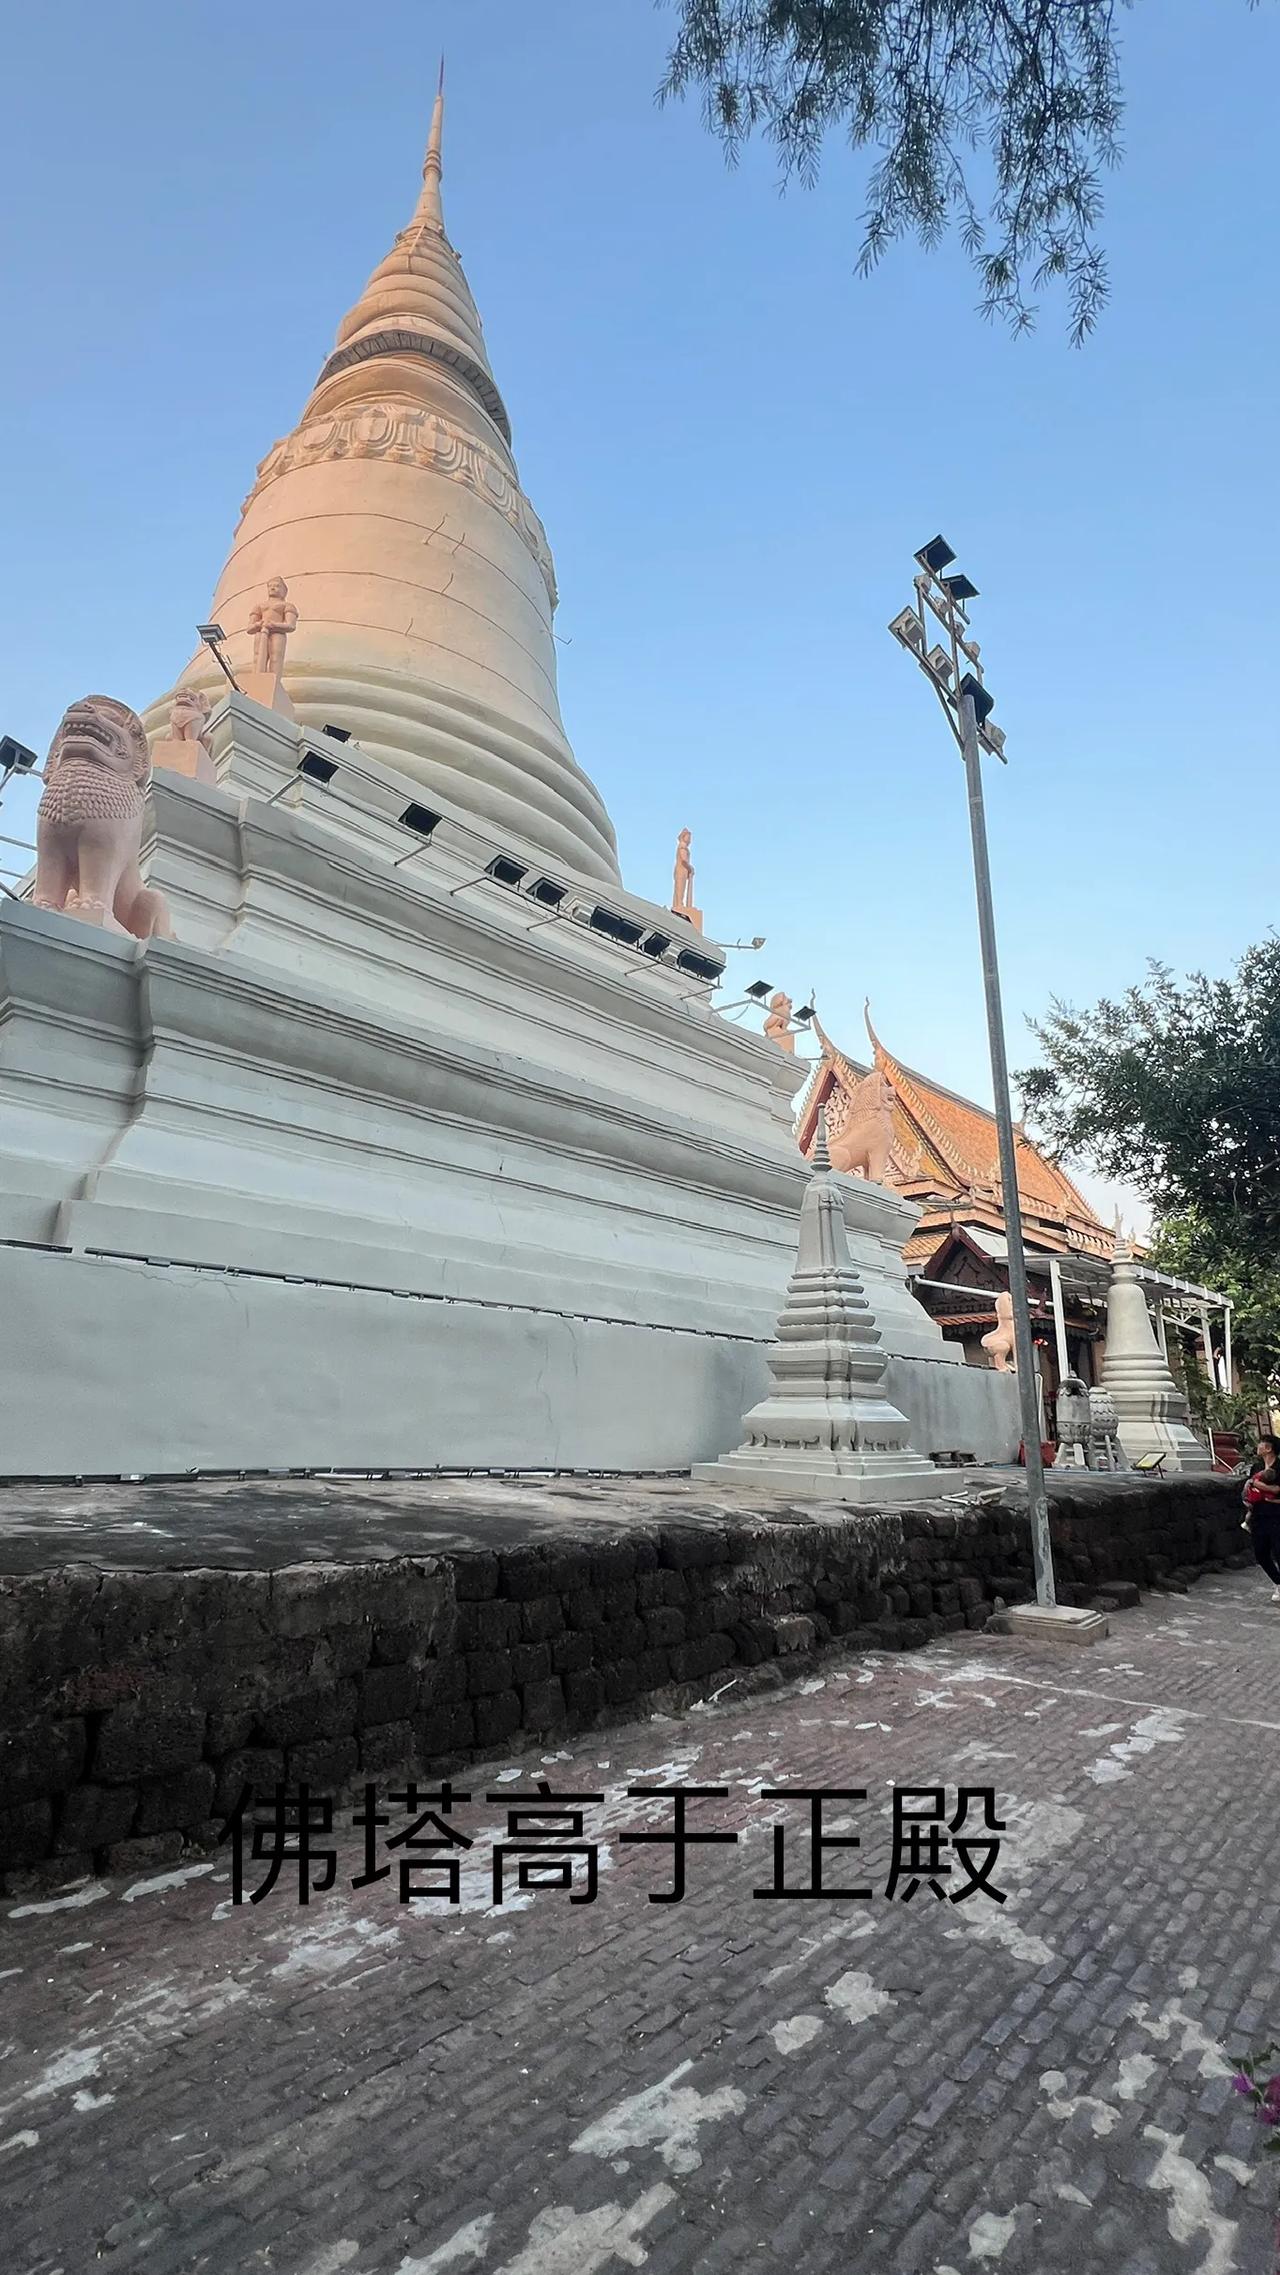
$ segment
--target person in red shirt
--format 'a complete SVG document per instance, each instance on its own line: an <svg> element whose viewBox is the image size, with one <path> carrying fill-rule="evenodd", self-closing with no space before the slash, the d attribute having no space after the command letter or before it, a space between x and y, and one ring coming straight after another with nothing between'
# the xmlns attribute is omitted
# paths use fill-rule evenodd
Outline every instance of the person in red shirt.
<svg viewBox="0 0 1280 2275"><path fill-rule="evenodd" d="M1246 1514L1256 1561L1273 1583L1272 1602L1280 1606L1280 1441L1266 1433L1257 1442L1254 1463L1244 1490Z"/></svg>

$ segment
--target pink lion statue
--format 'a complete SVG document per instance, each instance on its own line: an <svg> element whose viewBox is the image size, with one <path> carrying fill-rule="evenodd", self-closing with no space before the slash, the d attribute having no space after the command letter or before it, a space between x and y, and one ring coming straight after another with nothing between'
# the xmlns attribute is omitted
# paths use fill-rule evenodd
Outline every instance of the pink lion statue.
<svg viewBox="0 0 1280 2275"><path fill-rule="evenodd" d="M1016 1371L1015 1352L1015 1336L1012 1297L1007 1291L1000 1291L995 1295L996 1327L981 1339L981 1346L988 1354L996 1371Z"/></svg>
<svg viewBox="0 0 1280 2275"><path fill-rule="evenodd" d="M116 699L94 694L69 707L54 736L44 771L45 788L37 813L37 867L32 901L36 907L64 912L117 933L172 939L172 928L164 896L144 885L139 866L144 804L150 777L150 761L144 729L136 713Z"/></svg>

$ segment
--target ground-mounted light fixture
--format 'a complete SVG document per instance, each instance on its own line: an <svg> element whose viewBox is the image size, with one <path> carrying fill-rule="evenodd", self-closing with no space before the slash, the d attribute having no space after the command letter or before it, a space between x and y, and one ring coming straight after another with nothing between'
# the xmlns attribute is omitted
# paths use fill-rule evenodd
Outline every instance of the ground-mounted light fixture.
<svg viewBox="0 0 1280 2275"><path fill-rule="evenodd" d="M339 770L338 762L314 751L304 751L298 762L297 774L326 788L333 781Z"/></svg>

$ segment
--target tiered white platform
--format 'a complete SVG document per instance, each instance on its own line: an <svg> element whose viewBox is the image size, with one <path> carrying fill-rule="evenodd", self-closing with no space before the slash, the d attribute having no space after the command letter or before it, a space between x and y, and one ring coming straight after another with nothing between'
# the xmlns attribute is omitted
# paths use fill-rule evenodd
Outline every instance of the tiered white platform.
<svg viewBox="0 0 1280 2275"><path fill-rule="evenodd" d="M338 1466L664 1468L713 1457L738 1441L740 1416L765 1392L767 1351L792 1262L805 1169L789 1133L797 1062L709 1008L722 953L665 911L482 828L349 745L310 733L239 697L214 716L219 788L158 774L151 878L169 895L179 942L138 944L12 901L0 908L0 1301L6 1326L3 1476ZM852 1255L889 1354L888 1394L911 1417L913 1443L1008 1459L1018 1430L1006 1382L965 1367L906 1289L900 1252L914 1211L886 1190L846 1181Z"/></svg>

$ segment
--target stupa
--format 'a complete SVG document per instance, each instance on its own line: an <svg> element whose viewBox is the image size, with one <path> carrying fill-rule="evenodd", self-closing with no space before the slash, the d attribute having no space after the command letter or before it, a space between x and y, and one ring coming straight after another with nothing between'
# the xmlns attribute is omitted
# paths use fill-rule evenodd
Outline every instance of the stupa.
<svg viewBox="0 0 1280 2275"><path fill-rule="evenodd" d="M1208 1473L1214 1468L1211 1453L1194 1436L1188 1424L1187 1400L1177 1387L1157 1341L1131 1253L1123 1243L1116 1248L1107 1306L1106 1347L1101 1384L1117 1408L1119 1442L1131 1463L1152 1455L1162 1455L1167 1472Z"/></svg>
<svg viewBox="0 0 1280 2275"><path fill-rule="evenodd" d="M939 1489L942 1473L911 1447L909 1421L885 1393L886 1361L878 1329L851 1257L840 1185L833 1174L824 1112L819 1120L801 1212L797 1258L769 1360L770 1386L766 1397L744 1417L744 1443L716 1463L695 1465L694 1475L711 1482L748 1484L849 1504L896 1502L919 1498Z"/></svg>
<svg viewBox="0 0 1280 2275"><path fill-rule="evenodd" d="M461 799L474 816L588 875L617 881L616 842L603 802L573 758L560 717L552 620L557 599L554 566L542 525L519 484L507 411L492 372L476 304L443 222L442 193L443 87L435 101L417 208L344 320L296 427L261 462L213 598L211 616L228 635L226 656L239 682L258 694L249 619L272 577L283 576L299 622L288 643L287 698L300 723L316 730L337 722L362 748L432 795ZM180 685L221 696L226 685L211 655L202 649L181 674ZM153 739L164 731L171 694L145 716Z"/></svg>
<svg viewBox="0 0 1280 2275"><path fill-rule="evenodd" d="M684 1469L737 1443L742 1415L762 1397L808 1171L791 1138L796 1056L715 1013L726 952L688 916L624 890L605 807L567 747L556 696L551 553L516 476L505 409L441 206L443 101L436 100L418 208L346 320L296 430L263 461L212 604L234 690L206 648L145 716L157 765L142 863L177 937L133 939L22 900L0 902L0 1308L6 1321L0 1475L66 1477L328 1469ZM964 1365L907 1289L902 1253L916 1210L876 1183L840 1180L852 1260L885 1356L886 1397L911 1420L914 1443L1008 1459L1018 1440L1009 1386ZM172 752L196 721L207 765L175 767Z"/></svg>

